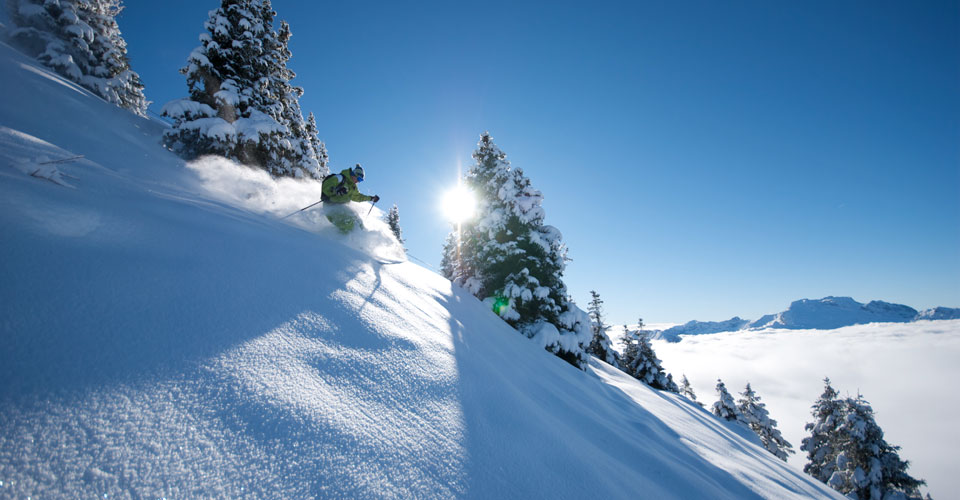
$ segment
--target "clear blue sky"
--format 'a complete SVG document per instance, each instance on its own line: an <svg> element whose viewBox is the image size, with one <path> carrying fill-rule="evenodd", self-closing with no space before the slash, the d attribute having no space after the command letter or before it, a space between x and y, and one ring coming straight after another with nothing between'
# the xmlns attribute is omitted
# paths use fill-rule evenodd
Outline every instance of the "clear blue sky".
<svg viewBox="0 0 960 500"><path fill-rule="evenodd" d="M954 1L652 2L402 2L274 0L273 7L292 27L294 83L305 88L303 112L314 112L336 169L360 162L368 169L364 190L381 195L383 205L398 204L409 253L436 266L448 227L437 208L442 192L455 183L458 164L468 168L479 134L488 129L514 166L522 168L544 194L547 222L562 230L572 258L564 277L574 299L585 306L592 288L602 294L609 323L720 320L736 315L752 319L785 309L792 300L837 295L893 301L917 307L960 306L960 3ZM134 69L141 74L154 110L186 93L185 79L179 72L217 0L167 0L163 2L129 2L119 20Z"/></svg>

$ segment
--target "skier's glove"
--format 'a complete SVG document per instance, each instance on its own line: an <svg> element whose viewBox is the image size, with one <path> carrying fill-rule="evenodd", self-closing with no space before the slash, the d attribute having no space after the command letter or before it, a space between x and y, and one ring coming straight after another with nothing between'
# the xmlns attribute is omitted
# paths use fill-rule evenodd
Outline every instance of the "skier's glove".
<svg viewBox="0 0 960 500"><path fill-rule="evenodd" d="M335 193L340 196L348 194L347 193L347 188L343 186L338 186L335 192Z"/></svg>
<svg viewBox="0 0 960 500"><path fill-rule="evenodd" d="M380 197L378 195L374 195L372 198L373 203L377 203L379 201Z"/></svg>

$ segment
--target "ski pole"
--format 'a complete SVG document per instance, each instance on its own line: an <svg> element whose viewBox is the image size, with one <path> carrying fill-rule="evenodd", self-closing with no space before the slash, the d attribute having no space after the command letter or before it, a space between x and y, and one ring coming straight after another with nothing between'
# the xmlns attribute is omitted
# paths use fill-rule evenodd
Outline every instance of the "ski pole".
<svg viewBox="0 0 960 500"><path fill-rule="evenodd" d="M281 220L285 219L291 216L310 208L322 202L322 200L314 203L299 210L285 216L280 219Z"/></svg>
<svg viewBox="0 0 960 500"><path fill-rule="evenodd" d="M76 155L76 156L55 160L40 162L36 165L41 165L56 164L72 162L73 161L84 158L84 155Z"/></svg>
<svg viewBox="0 0 960 500"><path fill-rule="evenodd" d="M373 202L372 203L370 209L366 215L365 214L364 219L368 216L369 216L372 211L374 207L377 202L375 201Z"/></svg>

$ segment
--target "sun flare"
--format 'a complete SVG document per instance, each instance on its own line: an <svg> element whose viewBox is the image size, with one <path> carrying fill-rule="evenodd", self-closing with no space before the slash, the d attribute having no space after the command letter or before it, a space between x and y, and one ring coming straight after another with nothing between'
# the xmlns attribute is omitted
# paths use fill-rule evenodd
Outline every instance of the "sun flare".
<svg viewBox="0 0 960 500"><path fill-rule="evenodd" d="M476 206L476 201L472 191L461 184L459 184L444 195L441 208L444 215L450 222L457 224L461 223L471 218L474 214Z"/></svg>

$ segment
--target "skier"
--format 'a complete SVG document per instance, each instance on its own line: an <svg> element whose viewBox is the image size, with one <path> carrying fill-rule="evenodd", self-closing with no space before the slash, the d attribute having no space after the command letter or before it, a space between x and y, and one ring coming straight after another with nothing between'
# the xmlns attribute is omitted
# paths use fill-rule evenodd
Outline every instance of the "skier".
<svg viewBox="0 0 960 500"><path fill-rule="evenodd" d="M357 183L364 180L364 171L360 164L351 169L345 169L338 174L333 174L326 177L322 183L321 200L324 204L327 219L333 224L344 234L351 232L356 224L363 224L347 206L350 201L359 202L371 201L375 203L380 199L378 195L370 196L360 193L357 188Z"/></svg>

